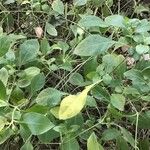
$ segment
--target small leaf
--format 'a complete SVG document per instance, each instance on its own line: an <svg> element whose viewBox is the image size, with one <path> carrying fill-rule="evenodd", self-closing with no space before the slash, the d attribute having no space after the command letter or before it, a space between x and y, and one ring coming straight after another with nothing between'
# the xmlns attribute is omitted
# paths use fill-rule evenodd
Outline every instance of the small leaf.
<svg viewBox="0 0 150 150"><path fill-rule="evenodd" d="M111 104L116 108L121 111L125 110L124 109L125 101L125 97L123 95L119 94L112 94L111 97Z"/></svg>
<svg viewBox="0 0 150 150"><path fill-rule="evenodd" d="M59 112L59 119L65 120L73 117L77 115L83 108L86 103L86 100L88 92L92 89L91 88L95 86L95 82L94 84L87 86L80 94L76 95L70 95L64 98L61 102Z"/></svg>
<svg viewBox="0 0 150 150"><path fill-rule="evenodd" d="M60 0L54 0L52 4L52 6L53 10L62 15L64 14L64 6L62 1Z"/></svg>
<svg viewBox="0 0 150 150"><path fill-rule="evenodd" d="M32 79L31 84L31 92L33 95L33 93L42 89L45 83L45 77L43 73L41 73L37 75Z"/></svg>
<svg viewBox="0 0 150 150"><path fill-rule="evenodd" d="M5 129L1 131L0 132L0 144L3 144L12 134L13 136L13 132L12 129L8 128L9 129Z"/></svg>
<svg viewBox="0 0 150 150"><path fill-rule="evenodd" d="M98 143L97 138L94 132L90 135L90 136L87 141L87 150L104 150L104 148Z"/></svg>
<svg viewBox="0 0 150 150"><path fill-rule="evenodd" d="M124 24L124 20L123 16L119 15L112 15L105 18L105 20L106 24L116 27L125 27Z"/></svg>
<svg viewBox="0 0 150 150"><path fill-rule="evenodd" d="M4 67L0 69L0 79L3 83L6 87L6 85L8 80L9 75L8 74L7 68L6 70Z"/></svg>
<svg viewBox="0 0 150 150"><path fill-rule="evenodd" d="M112 128L105 130L102 135L102 139L106 141L112 140L118 138L116 137L120 136L121 133L116 129L115 128Z"/></svg>
<svg viewBox="0 0 150 150"><path fill-rule="evenodd" d="M74 54L81 56L93 56L104 53L105 52L116 42L111 40L111 39L103 37L99 35L91 35L89 36L80 42L75 49Z"/></svg>
<svg viewBox="0 0 150 150"><path fill-rule="evenodd" d="M123 137L127 142L131 144L131 146L135 147L134 146L134 138L133 138L131 133L124 128L121 128L121 131L123 135Z"/></svg>
<svg viewBox="0 0 150 150"><path fill-rule="evenodd" d="M122 137L118 137L116 142L117 144L117 150L129 150L129 147L127 143Z"/></svg>
<svg viewBox="0 0 150 150"><path fill-rule="evenodd" d="M0 79L0 100L5 100L6 96L6 89L2 81Z"/></svg>
<svg viewBox="0 0 150 150"><path fill-rule="evenodd" d="M91 27L107 27L107 25L103 20L96 16L92 15L85 15L87 16L83 16L82 19L77 23L82 27L88 28Z"/></svg>
<svg viewBox="0 0 150 150"><path fill-rule="evenodd" d="M65 93L62 92L56 89L52 88L48 88L46 89L45 89L39 93L39 94L36 99L36 102L41 105L46 106L46 105L52 107L58 105L61 100L61 98Z"/></svg>
<svg viewBox="0 0 150 150"><path fill-rule="evenodd" d="M38 40L34 39L29 39L31 40L27 40L22 44L20 45L19 58L19 65L23 65L34 60L36 57L38 53L39 49L39 45Z"/></svg>
<svg viewBox="0 0 150 150"><path fill-rule="evenodd" d="M142 54L146 53L150 50L149 47L150 46L139 44L141 45L137 45L136 48L136 52L141 55Z"/></svg>
<svg viewBox="0 0 150 150"><path fill-rule="evenodd" d="M20 150L33 150L33 147L31 143L29 142L31 141L27 141L21 148Z"/></svg>
<svg viewBox="0 0 150 150"><path fill-rule="evenodd" d="M38 135L42 134L46 132L52 128L54 127L54 126L47 117L41 114L33 112L29 112L31 113L27 113L23 115L23 122L26 123L30 130L33 135Z"/></svg>
<svg viewBox="0 0 150 150"><path fill-rule="evenodd" d="M82 6L86 4L87 2L87 0L73 0L73 4L76 6Z"/></svg>
<svg viewBox="0 0 150 150"><path fill-rule="evenodd" d="M11 45L11 41L8 36L4 35L5 36L0 36L0 57L4 56L8 51Z"/></svg>
<svg viewBox="0 0 150 150"><path fill-rule="evenodd" d="M46 30L49 35L53 36L57 36L57 31L54 26L48 23L46 23Z"/></svg>
<svg viewBox="0 0 150 150"><path fill-rule="evenodd" d="M62 143L61 148L61 150L80 150L79 145L79 144L76 139L72 139L67 142Z"/></svg>
<svg viewBox="0 0 150 150"><path fill-rule="evenodd" d="M42 143L47 144L48 144L53 140L59 137L61 135L59 133L52 129L47 132L43 134L39 135L38 134L38 138Z"/></svg>

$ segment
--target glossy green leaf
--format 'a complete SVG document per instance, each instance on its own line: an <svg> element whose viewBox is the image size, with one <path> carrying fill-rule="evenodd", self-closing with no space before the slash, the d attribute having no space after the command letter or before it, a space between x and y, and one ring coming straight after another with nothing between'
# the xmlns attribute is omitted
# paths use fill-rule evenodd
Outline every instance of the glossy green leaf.
<svg viewBox="0 0 150 150"><path fill-rule="evenodd" d="M49 119L45 116L41 114L33 112L30 112L23 115L23 122L26 123L30 130L33 135L38 135L42 134L46 132L52 128L54 127L53 123L51 123Z"/></svg>
<svg viewBox="0 0 150 150"><path fill-rule="evenodd" d="M80 42L77 46L74 51L74 54L81 56L93 56L104 53L105 52L116 42L108 38L103 37L99 35L91 35L89 36Z"/></svg>

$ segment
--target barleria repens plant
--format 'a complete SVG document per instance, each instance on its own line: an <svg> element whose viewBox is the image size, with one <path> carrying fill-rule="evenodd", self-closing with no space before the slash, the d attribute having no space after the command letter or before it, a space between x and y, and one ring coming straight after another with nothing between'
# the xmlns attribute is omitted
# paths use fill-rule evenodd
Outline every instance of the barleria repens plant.
<svg viewBox="0 0 150 150"><path fill-rule="evenodd" d="M150 134L150 104L150 46L150 21L147 19L140 19L136 16L131 18L124 15L119 8L118 12L113 13L114 4L113 1L95 0L75 0L67 2L59 0L50 1L44 0L1 0L0 5L0 97L0 147L4 149L13 149L30 150L37 149L86 150L102 150L106 149L125 150L149 150L150 144L149 138ZM138 6L138 12L140 11Z"/></svg>

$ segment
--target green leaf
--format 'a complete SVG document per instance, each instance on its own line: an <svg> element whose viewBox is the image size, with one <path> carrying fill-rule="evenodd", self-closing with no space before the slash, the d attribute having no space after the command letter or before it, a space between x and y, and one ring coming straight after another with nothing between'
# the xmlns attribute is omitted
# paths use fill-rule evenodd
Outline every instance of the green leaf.
<svg viewBox="0 0 150 150"><path fill-rule="evenodd" d="M99 85L95 86L92 90L92 95L96 98L101 101L105 101L109 102L110 101L110 97L109 93L105 88L100 86L101 85Z"/></svg>
<svg viewBox="0 0 150 150"><path fill-rule="evenodd" d="M111 97L111 104L116 108L121 111L125 110L124 109L125 101L125 97L121 94L112 94Z"/></svg>
<svg viewBox="0 0 150 150"><path fill-rule="evenodd" d="M6 98L6 89L2 81L0 79L0 100L5 100Z"/></svg>
<svg viewBox="0 0 150 150"><path fill-rule="evenodd" d="M135 27L135 32L139 33L143 33L149 31L150 31L150 23L147 19L143 19L143 21L142 19L136 28Z"/></svg>
<svg viewBox="0 0 150 150"><path fill-rule="evenodd" d="M62 143L61 148L61 150L79 150L80 148L78 143L76 139L72 139L67 142Z"/></svg>
<svg viewBox="0 0 150 150"><path fill-rule="evenodd" d="M150 142L148 138L147 139L141 140L139 142L139 146L140 150L149 150L150 146Z"/></svg>
<svg viewBox="0 0 150 150"><path fill-rule="evenodd" d="M87 141L87 150L104 150L104 148L98 143L97 138L94 132L90 135L90 136Z"/></svg>
<svg viewBox="0 0 150 150"><path fill-rule="evenodd" d="M87 2L87 0L73 0L73 4L76 6L82 6L86 4Z"/></svg>
<svg viewBox="0 0 150 150"><path fill-rule="evenodd" d="M47 39L45 38L44 37L41 41L40 51L41 49L41 51L44 55L47 54L48 50L49 52L51 48Z"/></svg>
<svg viewBox="0 0 150 150"><path fill-rule="evenodd" d="M8 51L11 45L11 40L8 38L10 37L5 35L1 36L0 34L0 57L4 56Z"/></svg>
<svg viewBox="0 0 150 150"><path fill-rule="evenodd" d="M149 50L149 46L140 44L141 45L137 45L136 48L136 52L141 55L142 54L149 52L150 48Z"/></svg>
<svg viewBox="0 0 150 150"><path fill-rule="evenodd" d="M31 143L29 142L31 141L27 141L21 148L20 150L33 150L33 147Z"/></svg>
<svg viewBox="0 0 150 150"><path fill-rule="evenodd" d="M129 147L127 143L122 137L118 137L116 142L117 144L117 150L129 150Z"/></svg>
<svg viewBox="0 0 150 150"><path fill-rule="evenodd" d="M61 135L59 133L52 129L43 134L39 135L38 136L39 139L42 143L47 144L48 144L53 140L59 137Z"/></svg>
<svg viewBox="0 0 150 150"><path fill-rule="evenodd" d="M75 49L74 54L81 56L93 56L104 53L105 52L116 42L108 38L103 37L99 35L91 35L89 36L80 42Z"/></svg>
<svg viewBox="0 0 150 150"><path fill-rule="evenodd" d="M17 88L13 88L15 89L13 90L10 98L12 103L15 104L17 104L20 100L24 99L24 93L19 87L15 87Z"/></svg>
<svg viewBox="0 0 150 150"><path fill-rule="evenodd" d="M123 16L119 15L112 15L105 18L105 20L106 24L116 27L125 27L124 24L124 20Z"/></svg>
<svg viewBox="0 0 150 150"><path fill-rule="evenodd" d="M123 136L124 139L129 143L130 143L130 145L134 147L134 142L135 142L133 137L132 136L132 135L129 131L124 128L121 128L121 132Z"/></svg>
<svg viewBox="0 0 150 150"><path fill-rule="evenodd" d="M48 34L52 36L57 36L57 31L54 26L48 23L46 23L46 27L45 27Z"/></svg>
<svg viewBox="0 0 150 150"><path fill-rule="evenodd" d="M38 53L39 49L39 45L38 40L34 39L29 39L31 40L27 40L22 44L20 45L19 58L19 65L23 65L34 60L36 57Z"/></svg>
<svg viewBox="0 0 150 150"><path fill-rule="evenodd" d="M146 111L146 112L140 114L138 120L138 127L142 129L150 129L150 111ZM129 118L129 120L133 122L135 125L136 123L136 116L134 117Z"/></svg>
<svg viewBox="0 0 150 150"><path fill-rule="evenodd" d="M92 15L86 15L84 16L83 16L81 20L79 20L78 24L82 27L88 28L91 27L107 27L107 25L103 20L96 16Z"/></svg>
<svg viewBox="0 0 150 150"><path fill-rule="evenodd" d="M12 134L13 136L13 132L12 129L8 128L9 129L5 129L1 131L0 132L0 144L3 144Z"/></svg>
<svg viewBox="0 0 150 150"><path fill-rule="evenodd" d="M33 80L31 79L40 73L40 69L36 67L30 67L24 70L26 78L30 80Z"/></svg>
<svg viewBox="0 0 150 150"><path fill-rule="evenodd" d="M77 85L82 86L82 85L84 82L83 76L82 75L78 73L74 73L73 76L72 74L69 80L69 82L73 85Z"/></svg>
<svg viewBox="0 0 150 150"><path fill-rule="evenodd" d="M3 83L6 87L6 85L8 80L9 75L8 74L7 68L6 70L4 67L0 69L0 79Z"/></svg>
<svg viewBox="0 0 150 150"><path fill-rule="evenodd" d="M53 10L62 15L64 14L64 6L62 1L60 0L54 0L52 4L52 6Z"/></svg>
<svg viewBox="0 0 150 150"><path fill-rule="evenodd" d="M150 67L147 67L142 70L142 74L146 77L150 79Z"/></svg>
<svg viewBox="0 0 150 150"><path fill-rule="evenodd" d="M39 94L36 99L36 101L39 105L48 106L52 107L58 105L61 100L61 97L65 94L62 92L57 90L57 89L52 88L48 88L46 89L45 89L39 93Z"/></svg>
<svg viewBox="0 0 150 150"><path fill-rule="evenodd" d="M102 139L106 141L112 140L117 138L117 137L121 135L121 134L117 129L113 128L108 128L110 129L105 130L102 135Z"/></svg>
<svg viewBox="0 0 150 150"><path fill-rule="evenodd" d="M9 104L2 100L0 100L0 107L10 106L9 105Z"/></svg>
<svg viewBox="0 0 150 150"><path fill-rule="evenodd" d="M53 123L51 123L49 119L45 116L41 114L33 112L29 112L31 113L27 113L23 115L23 122L26 123L30 130L33 135L38 135L42 134L46 132L52 128L54 127Z"/></svg>
<svg viewBox="0 0 150 150"><path fill-rule="evenodd" d="M33 94L35 92L40 90L44 87L45 83L45 77L43 73L41 73L37 75L32 79L31 84L31 93Z"/></svg>

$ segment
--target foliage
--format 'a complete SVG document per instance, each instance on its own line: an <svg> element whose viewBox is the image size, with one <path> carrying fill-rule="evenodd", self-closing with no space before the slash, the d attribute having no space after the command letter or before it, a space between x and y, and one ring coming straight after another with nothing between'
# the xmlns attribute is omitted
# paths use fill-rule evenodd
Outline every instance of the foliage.
<svg viewBox="0 0 150 150"><path fill-rule="evenodd" d="M44 0L3 0L0 3L0 99L0 143L3 149L11 149L15 144L15 148L23 150L43 149L80 150L78 149L98 150L111 149L126 150L133 149L148 150L150 146L149 136L150 124L150 113L149 109L150 95L150 20L138 18L138 15L143 11L143 7L137 5L136 11L134 12L135 18L125 16L118 7L118 12L112 12L113 4L112 0L102 1L104 0L75 0L69 3L59 0L50 1Z"/></svg>

